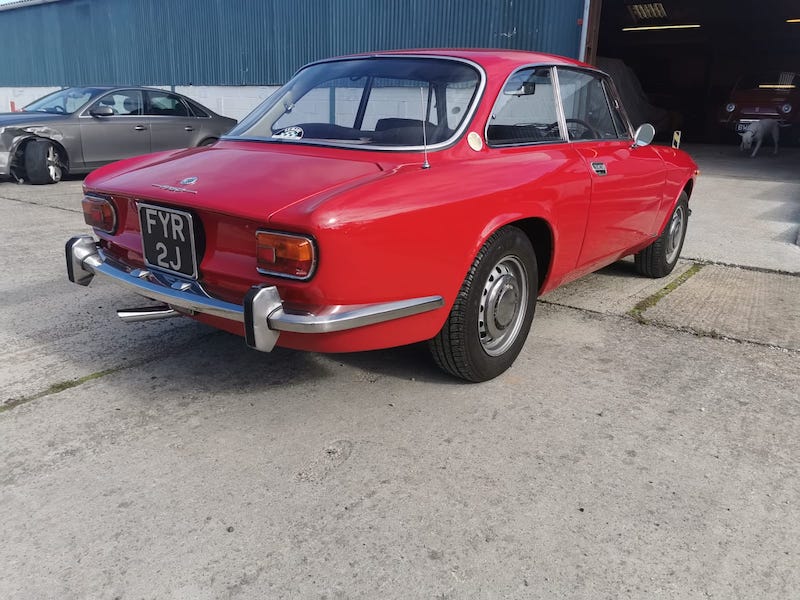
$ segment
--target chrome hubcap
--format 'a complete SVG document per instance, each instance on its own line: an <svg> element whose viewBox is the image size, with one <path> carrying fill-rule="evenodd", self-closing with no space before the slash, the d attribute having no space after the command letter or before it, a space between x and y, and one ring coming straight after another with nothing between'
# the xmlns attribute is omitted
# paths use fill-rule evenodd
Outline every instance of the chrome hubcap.
<svg viewBox="0 0 800 600"><path fill-rule="evenodd" d="M528 296L527 274L522 264L516 257L508 256L499 261L493 268L483 286L478 317L478 331L483 349L491 356L497 356L506 352L516 339L522 326L527 306Z"/></svg>
<svg viewBox="0 0 800 600"><path fill-rule="evenodd" d="M46 160L47 168L50 178L55 182L61 181L62 171L58 155L54 147L51 145L48 150Z"/></svg>
<svg viewBox="0 0 800 600"><path fill-rule="evenodd" d="M666 259L667 263L672 263L677 257L679 252L685 226L685 212L683 206L678 206L673 214L668 227L666 243Z"/></svg>

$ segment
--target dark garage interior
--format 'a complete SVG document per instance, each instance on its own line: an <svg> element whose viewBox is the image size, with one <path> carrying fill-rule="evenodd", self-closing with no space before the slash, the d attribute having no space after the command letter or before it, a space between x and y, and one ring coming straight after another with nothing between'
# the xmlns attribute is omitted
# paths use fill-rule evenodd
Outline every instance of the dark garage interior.
<svg viewBox="0 0 800 600"><path fill-rule="evenodd" d="M645 107L650 121L660 119L659 138L671 137L671 129L682 129L684 142L731 143L738 139L730 127L724 127L719 120L734 88L743 86L748 77L766 77L771 73L800 72L800 21L800 6L798 0L663 0L659 2L644 2L632 0L602 0L598 19L596 6L592 8L597 37L595 60L591 33L586 58L608 71L617 79L614 69L624 69L619 60L632 69L649 101L655 108ZM781 134L781 143L797 143L798 129L793 127L789 135ZM792 107L792 113L800 111L799 105ZM679 25L685 28L660 28ZM627 87L619 81L617 87Z"/></svg>

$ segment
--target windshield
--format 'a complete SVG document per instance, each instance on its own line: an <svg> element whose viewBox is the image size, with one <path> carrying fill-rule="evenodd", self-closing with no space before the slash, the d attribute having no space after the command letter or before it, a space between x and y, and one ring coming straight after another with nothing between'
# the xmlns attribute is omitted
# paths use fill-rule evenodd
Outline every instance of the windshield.
<svg viewBox="0 0 800 600"><path fill-rule="evenodd" d="M397 57L369 57L319 63L305 68L234 128L227 137L294 142L306 141L335 145L391 148L443 144L459 133L471 112L481 81L481 75L475 67L460 61L437 58Z"/></svg>
<svg viewBox="0 0 800 600"><path fill-rule="evenodd" d="M57 114L72 114L84 105L94 96L103 91L98 88L68 88L68 89L57 91L41 98L26 106L22 110L25 112L41 112Z"/></svg>

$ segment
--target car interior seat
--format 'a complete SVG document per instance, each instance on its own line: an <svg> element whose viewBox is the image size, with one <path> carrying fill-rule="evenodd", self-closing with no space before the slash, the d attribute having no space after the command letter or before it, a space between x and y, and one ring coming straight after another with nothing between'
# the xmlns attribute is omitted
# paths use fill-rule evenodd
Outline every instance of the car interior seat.
<svg viewBox="0 0 800 600"><path fill-rule="evenodd" d="M103 98L98 102L98 106L108 106L113 110L113 114L119 114L115 106L115 100L112 96Z"/></svg>
<svg viewBox="0 0 800 600"><path fill-rule="evenodd" d="M134 98L128 97L123 101L124 114L129 115L140 115L142 114L140 102Z"/></svg>

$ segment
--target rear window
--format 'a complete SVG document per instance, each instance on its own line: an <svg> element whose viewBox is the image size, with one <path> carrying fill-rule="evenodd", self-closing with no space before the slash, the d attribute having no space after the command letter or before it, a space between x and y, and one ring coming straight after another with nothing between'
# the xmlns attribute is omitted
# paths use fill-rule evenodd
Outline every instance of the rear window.
<svg viewBox="0 0 800 600"><path fill-rule="evenodd" d="M319 63L305 68L236 127L228 136L253 139L295 142L309 141L315 143L365 147L412 147L445 143L457 134L472 112L482 80L480 72L470 64L451 59L406 57L371 57Z"/></svg>

